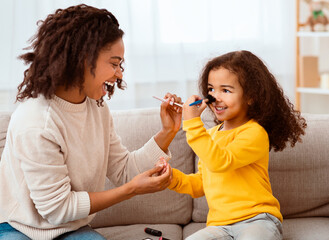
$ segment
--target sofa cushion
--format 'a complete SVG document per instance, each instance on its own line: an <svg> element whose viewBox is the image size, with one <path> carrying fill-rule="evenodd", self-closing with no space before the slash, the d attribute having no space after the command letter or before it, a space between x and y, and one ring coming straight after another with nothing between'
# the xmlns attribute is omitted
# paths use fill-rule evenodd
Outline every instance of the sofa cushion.
<svg viewBox="0 0 329 240"><path fill-rule="evenodd" d="M322 240L329 239L329 217L312 217L310 218L300 218L288 219L284 219L283 224L283 232L284 240Z"/></svg>
<svg viewBox="0 0 329 240"><path fill-rule="evenodd" d="M190 223L185 226L184 225L183 232L183 239L184 239L191 235L199 230L200 230L206 227L206 223L205 222L199 223L192 222Z"/></svg>
<svg viewBox="0 0 329 240"><path fill-rule="evenodd" d="M303 114L308 124L306 134L302 137L303 143L297 143L294 148L288 147L283 152L270 152L270 158L269 171L273 194L278 198L284 218L307 217L324 216L329 217L329 139L329 115L319 115Z"/></svg>
<svg viewBox="0 0 329 240"><path fill-rule="evenodd" d="M303 114L307 122L308 126L306 130L306 134L302 137L303 143L297 143L293 149L289 146L281 152L270 151L269 171L270 179L274 196L279 200L282 214L286 218L324 216L329 216L329 146L329 123L329 115ZM194 209L193 207L192 220L195 222L206 222L208 210L209 210L205 197L193 200ZM209 111L205 111L202 118L206 128L214 126L213 117Z"/></svg>
<svg viewBox="0 0 329 240"><path fill-rule="evenodd" d="M177 193L167 189L157 193L137 196L133 198L106 209L98 213L92 224L93 227L99 227L119 225L147 223L165 223L186 224L191 220L192 210L192 200L190 196ZM138 109L129 111L116 111L112 113L114 121L115 128L118 134L121 138L124 145L131 151L139 148L155 134L161 129L161 122L158 108L155 109ZM194 153L187 145L184 131L180 130L169 147L173 157L170 161L171 166L177 168L186 173L191 173L194 169ZM108 181L106 188L112 188L115 186Z"/></svg>
<svg viewBox="0 0 329 240"><path fill-rule="evenodd" d="M317 217L311 218L305 218L285 219L283 222L283 240L320 240L329 239L329 218ZM193 223L193 222L183 227L183 240L189 236L197 231L206 227L206 223Z"/></svg>
<svg viewBox="0 0 329 240"><path fill-rule="evenodd" d="M194 197L193 202L192 221L197 222L203 223L206 222L209 209L206 198L205 196L204 196L199 198L195 198ZM195 159L195 172L199 171L198 170L197 168L199 159L197 156Z"/></svg>
<svg viewBox="0 0 329 240"><path fill-rule="evenodd" d="M182 229L179 225L171 224L162 224L158 225L154 224L135 224L137 225L121 226L117 226L104 228L100 228L94 229L105 237L106 239L115 240L133 239L140 240L148 237L154 239L160 238L151 235L144 232L144 229L147 227L161 231L163 237L168 239L175 240L182 240Z"/></svg>

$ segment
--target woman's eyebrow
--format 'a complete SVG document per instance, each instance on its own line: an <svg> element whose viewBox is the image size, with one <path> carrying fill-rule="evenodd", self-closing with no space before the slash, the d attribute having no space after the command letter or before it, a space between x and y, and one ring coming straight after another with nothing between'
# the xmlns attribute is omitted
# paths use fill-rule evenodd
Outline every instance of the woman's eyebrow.
<svg viewBox="0 0 329 240"><path fill-rule="evenodd" d="M111 59L116 59L120 61L124 61L123 60L121 57L117 56L112 56Z"/></svg>

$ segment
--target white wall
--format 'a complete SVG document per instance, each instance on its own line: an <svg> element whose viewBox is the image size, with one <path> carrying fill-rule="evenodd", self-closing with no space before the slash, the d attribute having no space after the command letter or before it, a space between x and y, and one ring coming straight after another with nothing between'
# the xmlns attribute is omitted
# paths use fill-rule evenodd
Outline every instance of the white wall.
<svg viewBox="0 0 329 240"><path fill-rule="evenodd" d="M87 0L83 1L71 0L0 0L1 4L0 13L0 27L1 32L0 45L0 71L3 75L0 79L0 110L10 110L15 108L14 102L18 84L22 81L24 71L26 67L23 63L17 60L17 56L23 53L22 49L27 46L27 41L37 30L36 21L42 19L59 7L63 8L75 4L83 2L90 5L108 8L117 16L125 32L126 54L127 64L125 74L125 79L128 84L128 89L124 91L117 90L115 95L108 103L112 109L142 108L146 107L159 106L158 102L150 96L155 95L162 96L168 91L176 93L186 99L189 95L197 93L196 82L203 65L210 57L230 51L244 49L251 50L262 58L281 84L287 96L294 102L295 94L295 1L277 0L251 0L247 2L243 0L220 1L202 0L178 0L174 1L148 0L121 0ZM171 32L166 20L175 22L184 27L185 35L180 35L179 28ZM234 18L225 15L224 21L220 19L221 15L229 13L231 10L236 13ZM198 42L183 42L195 37L199 35ZM146 21L140 19L140 12L150 19ZM218 19L209 23L209 18ZM166 8L166 12L160 12L162 8ZM194 26L199 22L203 23L199 26Z"/></svg>

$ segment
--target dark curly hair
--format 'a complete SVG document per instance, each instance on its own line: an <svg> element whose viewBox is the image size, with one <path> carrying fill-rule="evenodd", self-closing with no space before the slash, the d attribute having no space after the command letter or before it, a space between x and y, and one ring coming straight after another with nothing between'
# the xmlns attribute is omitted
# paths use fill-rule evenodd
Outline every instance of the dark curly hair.
<svg viewBox="0 0 329 240"><path fill-rule="evenodd" d="M201 74L199 81L199 89L204 98L208 93L208 77L211 70L215 70L222 67L234 73L238 78L239 82L243 89L244 100L249 103L247 113L248 117L258 122L268 133L270 145L270 150L281 151L286 147L286 142L290 142L290 145L293 147L297 141L301 141L301 135L305 134L304 130L307 126L306 121L301 115L299 111L295 110L293 105L284 94L282 89L277 82L274 76L269 71L263 62L255 55L248 51L235 51L223 55L210 60L205 66ZM216 118L215 123L220 123Z"/></svg>
<svg viewBox="0 0 329 240"><path fill-rule="evenodd" d="M64 86L66 90L72 87L79 87L82 91L84 80L84 71L85 63L91 66L91 73L94 75L95 66L100 50L109 44L113 43L123 37L124 32L119 28L119 24L114 15L105 9L99 9L83 4L75 6L71 6L66 9L57 9L54 14L49 14L44 21L38 21L39 28L37 34L30 40L31 46L25 49L31 49L33 50L18 57L31 66L24 72L24 80L18 87L18 93L16 97L16 101L22 101L26 98L36 98L40 94L44 95L48 100L54 95L55 91L58 86ZM118 88L123 89L126 87L125 83L122 79L118 79L117 84ZM114 92L114 87L110 87L108 94L109 99ZM103 97L97 101L98 106L103 106ZM120 69L123 71L121 64Z"/></svg>

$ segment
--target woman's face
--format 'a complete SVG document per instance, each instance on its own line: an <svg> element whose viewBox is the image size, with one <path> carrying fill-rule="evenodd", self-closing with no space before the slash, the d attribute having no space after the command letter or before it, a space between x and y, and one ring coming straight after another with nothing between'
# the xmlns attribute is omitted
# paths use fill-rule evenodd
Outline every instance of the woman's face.
<svg viewBox="0 0 329 240"><path fill-rule="evenodd" d="M106 83L114 84L118 79L122 79L123 75L120 67L122 62L124 58L124 44L121 38L113 43L103 48L100 52L98 57L96 61L96 66L94 70L94 74L91 73L91 66L85 66L83 88L81 93L84 95L84 99L87 95L90 99L98 100L102 97L107 94L106 87Z"/></svg>
<svg viewBox="0 0 329 240"><path fill-rule="evenodd" d="M121 38L119 40L104 47L100 52L98 57L96 61L96 65L94 70L94 74L91 73L91 66L86 65L84 71L84 81L82 90L78 87L67 89L63 86L57 87L55 94L59 97L69 102L77 104L82 102L88 97L95 100L99 100L107 93L106 90L105 82L110 83L115 83L118 79L122 79L122 71L120 65L124 58L124 44Z"/></svg>

